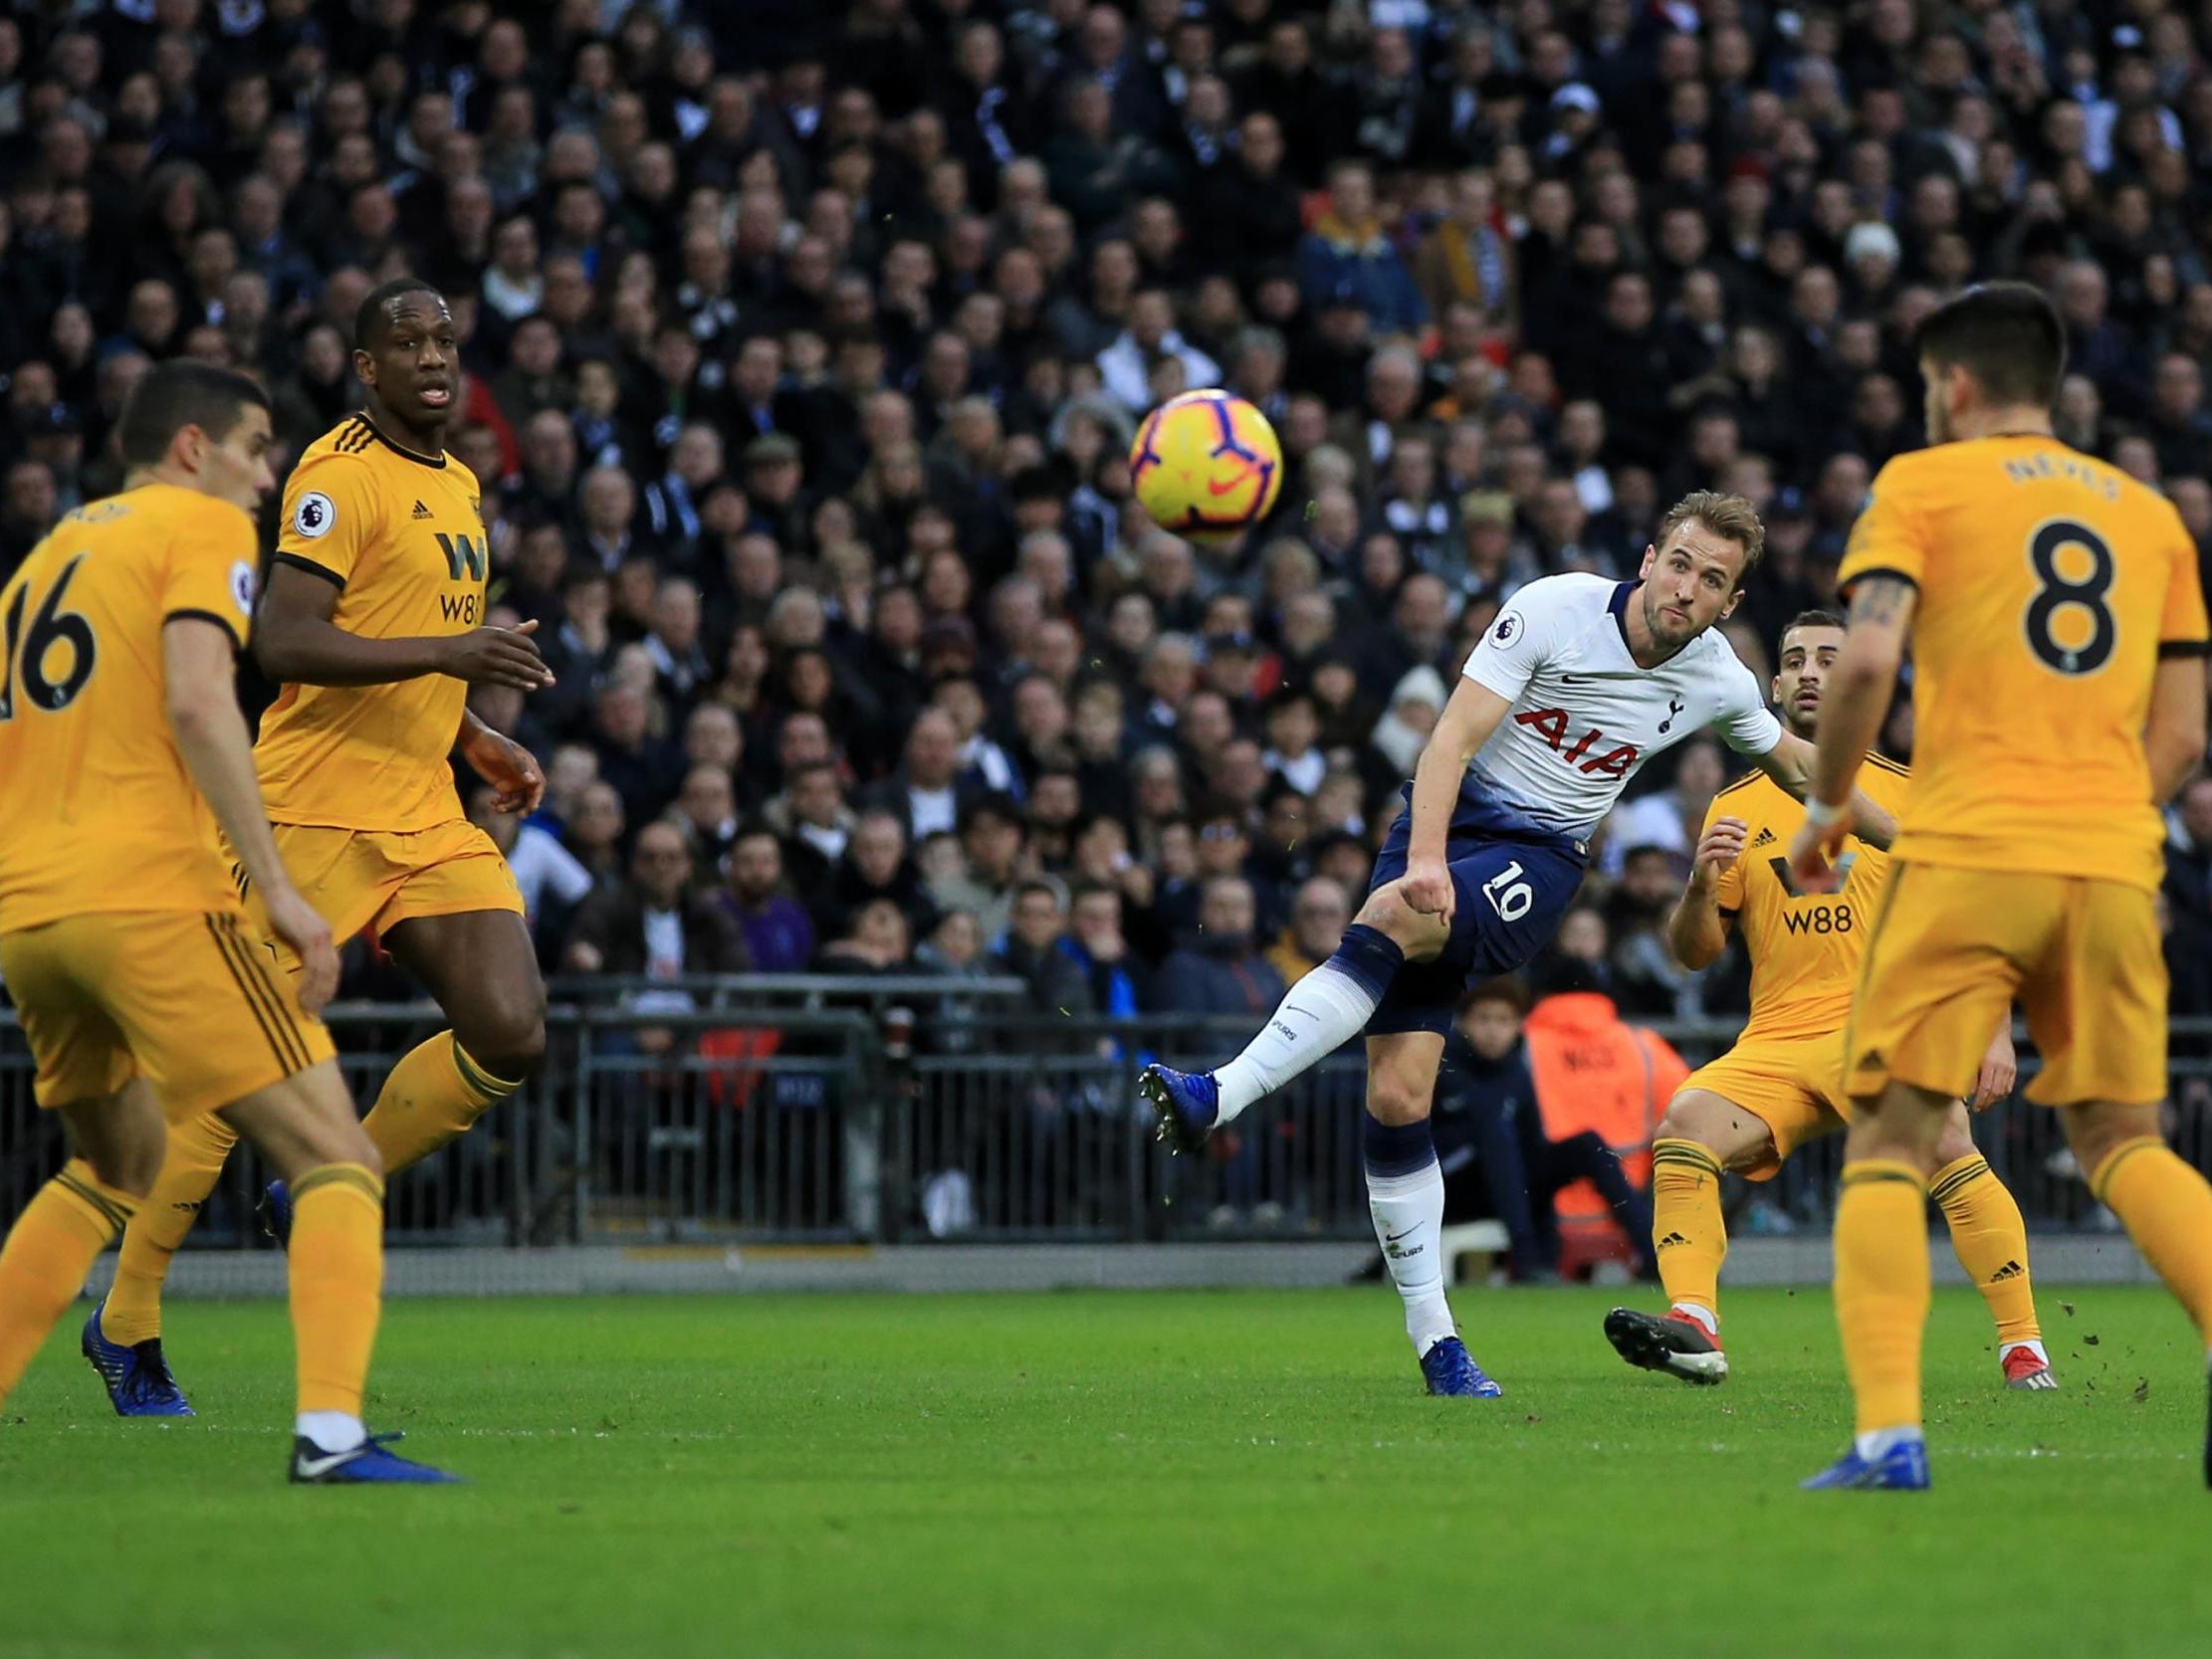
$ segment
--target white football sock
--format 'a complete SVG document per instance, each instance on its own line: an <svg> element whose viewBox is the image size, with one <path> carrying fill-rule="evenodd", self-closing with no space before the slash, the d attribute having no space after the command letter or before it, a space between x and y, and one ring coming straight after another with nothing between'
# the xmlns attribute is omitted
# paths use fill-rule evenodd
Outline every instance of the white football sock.
<svg viewBox="0 0 2212 1659"><path fill-rule="evenodd" d="M1218 1123L1224 1125L1359 1034L1375 1011L1381 997L1330 959L1308 972L1290 988L1281 1004L1243 1051L1214 1073L1218 1090Z"/></svg>
<svg viewBox="0 0 2212 1659"><path fill-rule="evenodd" d="M2026 1348L2033 1352L2039 1361L2049 1364L2048 1354L2044 1345L2040 1340L2030 1339L2004 1343L2000 1345L1999 1355L2001 1365L2015 1349Z"/></svg>
<svg viewBox="0 0 2212 1659"><path fill-rule="evenodd" d="M1388 1267L1405 1304L1407 1332L1421 1357L1435 1343L1455 1334L1455 1325L1444 1291L1440 1243L1444 1203L1444 1184L1439 1164L1433 1160L1424 1167L1405 1175L1367 1175L1372 1221Z"/></svg>
<svg viewBox="0 0 2212 1659"><path fill-rule="evenodd" d="M335 1411L299 1412L296 1421L296 1433L310 1441L325 1453L337 1453L351 1450L361 1445L366 1438L364 1426L359 1418L347 1413Z"/></svg>
<svg viewBox="0 0 2212 1659"><path fill-rule="evenodd" d="M1889 1450L1899 1445L1920 1442L1924 1439L1922 1427L1915 1425L1904 1425L1891 1428L1858 1433L1855 1437L1855 1447L1860 1457L1870 1462L1878 1460Z"/></svg>

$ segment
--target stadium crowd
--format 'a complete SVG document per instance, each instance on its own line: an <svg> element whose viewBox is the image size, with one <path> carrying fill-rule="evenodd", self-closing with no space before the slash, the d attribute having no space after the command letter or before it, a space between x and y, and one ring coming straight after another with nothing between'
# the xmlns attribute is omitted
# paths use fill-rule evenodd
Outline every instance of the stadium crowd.
<svg viewBox="0 0 2212 1659"><path fill-rule="evenodd" d="M2024 276L2054 293L2072 335L2061 434L2165 490L2212 548L2212 73L2202 13L2166 0L1880 0L1834 6L1719 1L768 0L682 6L655 0L28 0L0 19L0 580L60 515L118 484L109 433L135 376L177 353L252 369L270 385L287 458L359 403L348 354L354 307L373 283L411 272L440 286L462 326L467 381L449 446L482 480L498 616L534 618L559 684L541 696L481 690L478 713L532 746L551 780L543 811L517 825L464 775L464 799L510 852L549 968L606 972L922 968L1019 974L1047 1008L1259 1014L1334 944L1464 651L1519 582L1561 569L1629 575L1668 502L1698 487L1741 491L1765 513L1769 551L1727 633L1762 676L1784 621L1833 597L1832 572L1874 471L1922 439L1910 329L1943 297L1978 278ZM1741 964L1685 974L1661 934L1724 755L1693 741L1622 806L1561 943L1640 1015L1740 1007ZM1233 387L1273 418L1290 464L1278 510L1238 546L1203 550L1156 529L1128 503L1125 452L1137 416L1166 395L1208 383ZM2175 1011L2212 1013L2212 782L2197 782L2172 815ZM1909 757L1911 713L1902 699L1883 740Z"/></svg>

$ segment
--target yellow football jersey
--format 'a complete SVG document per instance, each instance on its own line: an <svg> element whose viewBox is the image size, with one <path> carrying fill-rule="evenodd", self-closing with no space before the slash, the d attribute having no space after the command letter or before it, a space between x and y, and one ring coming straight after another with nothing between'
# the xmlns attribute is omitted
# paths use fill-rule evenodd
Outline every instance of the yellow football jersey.
<svg viewBox="0 0 2212 1659"><path fill-rule="evenodd" d="M169 619L189 615L221 624L243 647L250 627L257 556L255 525L238 506L185 488L154 483L88 505L62 519L0 592L0 932L14 932L86 912L236 910L212 811L193 782L172 737L167 711L162 631Z"/></svg>
<svg viewBox="0 0 2212 1659"><path fill-rule="evenodd" d="M354 415L310 446L287 482L277 558L334 583L340 589L332 620L334 627L367 639L463 634L483 623L489 553L476 478L451 455L427 457L399 448L363 418ZM383 831L419 830L464 816L448 767L469 688L460 680L433 674L398 683L353 687L286 685L262 721L255 756L270 817L280 823Z"/></svg>
<svg viewBox="0 0 2212 1659"><path fill-rule="evenodd" d="M1706 815L1705 828L1721 817L1737 817L1747 824L1746 850L1715 884L1718 909L1734 918L1752 964L1750 1017L1739 1040L1807 1038L1839 1032L1848 1021L1863 948L1890 873L1890 856L1851 835L1838 861L1841 885L1835 894L1800 893L1788 870L1787 845L1804 815L1804 806L1760 771L1715 795ZM1857 786L1891 814L1898 813L1909 791L1910 778L1896 763L1870 753Z"/></svg>
<svg viewBox="0 0 2212 1659"><path fill-rule="evenodd" d="M2160 831L2141 739L2157 661L2163 653L2203 651L2208 626L2194 545L2172 505L2117 470L2048 437L2028 435L1953 443L1894 458L1880 471L1839 572L1843 586L1876 572L1904 576L1920 590L1912 637L1916 776L1894 856L1925 865L2091 877L2156 890L2161 878Z"/></svg>

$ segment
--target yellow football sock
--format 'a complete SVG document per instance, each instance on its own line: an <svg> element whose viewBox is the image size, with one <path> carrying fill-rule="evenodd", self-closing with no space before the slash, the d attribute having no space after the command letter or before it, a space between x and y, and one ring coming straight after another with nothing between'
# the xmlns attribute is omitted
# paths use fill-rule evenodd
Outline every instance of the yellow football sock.
<svg viewBox="0 0 2212 1659"><path fill-rule="evenodd" d="M419 1161L467 1131L485 1111L521 1088L521 1080L504 1080L485 1070L460 1045L450 1029L419 1044L394 1066L363 1126L380 1153L387 1177Z"/></svg>
<svg viewBox="0 0 2212 1659"><path fill-rule="evenodd" d="M1694 1141L1661 1138L1653 1143L1652 1197L1655 1245L1663 1287L1671 1303L1696 1305L1717 1317L1717 1277L1728 1250L1720 1199L1722 1166L1709 1149Z"/></svg>
<svg viewBox="0 0 2212 1659"><path fill-rule="evenodd" d="M2092 1192L2121 1220L2139 1250L2197 1326L2204 1343L2212 1347L2212 1188L2203 1176L2154 1136L2123 1142L2110 1153L2092 1177Z"/></svg>
<svg viewBox="0 0 2212 1659"><path fill-rule="evenodd" d="M290 1309L298 1350L298 1411L338 1411L359 1418L366 1376L380 1317L382 1273L383 1183L363 1165L337 1162L314 1168L291 1184L295 1218L290 1243Z"/></svg>
<svg viewBox="0 0 2212 1659"><path fill-rule="evenodd" d="M192 1228L237 1139L237 1132L218 1116L210 1114L170 1127L160 1175L123 1232L114 1280L102 1312L103 1331L111 1341L127 1347L161 1335L161 1292L175 1252Z"/></svg>
<svg viewBox="0 0 2212 1659"><path fill-rule="evenodd" d="M1859 1433L1920 1424L1921 1419L1921 1344L1931 1298L1930 1267L1924 1215L1927 1190L1923 1175L1909 1163L1883 1159L1859 1159L1845 1163L1834 1231L1836 1309L1849 1379L1856 1398L1856 1425Z"/></svg>
<svg viewBox="0 0 2212 1659"><path fill-rule="evenodd" d="M2014 1197L1979 1153L1962 1156L1937 1171L1928 1189L1946 1219L1956 1257L1986 1301L1995 1320L2000 1345L2040 1339L2029 1271L2025 1223Z"/></svg>
<svg viewBox="0 0 2212 1659"><path fill-rule="evenodd" d="M4 1402L70 1304L83 1289L92 1264L112 1236L126 1224L137 1199L101 1181L87 1161L74 1158L35 1194L18 1218L0 1250L0 1402Z"/></svg>

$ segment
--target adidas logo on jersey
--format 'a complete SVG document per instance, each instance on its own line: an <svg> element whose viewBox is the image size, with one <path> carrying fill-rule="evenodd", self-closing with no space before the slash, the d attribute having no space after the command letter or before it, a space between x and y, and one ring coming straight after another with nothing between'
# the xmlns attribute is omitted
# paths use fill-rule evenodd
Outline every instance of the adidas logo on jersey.
<svg viewBox="0 0 2212 1659"><path fill-rule="evenodd" d="M419 520L431 518L433 515L426 505L418 499L414 505L411 516L412 519Z"/></svg>
<svg viewBox="0 0 2212 1659"><path fill-rule="evenodd" d="M1774 843L1777 839L1771 828L1763 826L1750 843L1751 848L1756 848Z"/></svg>

